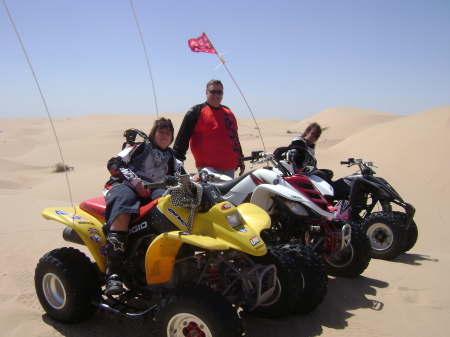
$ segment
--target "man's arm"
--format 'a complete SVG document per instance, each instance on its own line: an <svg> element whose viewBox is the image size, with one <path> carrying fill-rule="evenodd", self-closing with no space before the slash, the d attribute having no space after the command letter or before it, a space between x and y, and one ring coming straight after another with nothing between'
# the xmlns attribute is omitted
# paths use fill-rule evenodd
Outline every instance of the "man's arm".
<svg viewBox="0 0 450 337"><path fill-rule="evenodd" d="M196 105L189 110L186 114L183 120L177 135L173 148L174 156L178 159L182 161L186 161L186 153L189 147L189 143L193 133L201 111L203 105Z"/></svg>
<svg viewBox="0 0 450 337"><path fill-rule="evenodd" d="M240 168L239 176L241 176L245 171L245 165L244 161L239 161L239 170ZM241 144L239 139L238 134L236 134L238 138L239 150L239 157L244 157Z"/></svg>

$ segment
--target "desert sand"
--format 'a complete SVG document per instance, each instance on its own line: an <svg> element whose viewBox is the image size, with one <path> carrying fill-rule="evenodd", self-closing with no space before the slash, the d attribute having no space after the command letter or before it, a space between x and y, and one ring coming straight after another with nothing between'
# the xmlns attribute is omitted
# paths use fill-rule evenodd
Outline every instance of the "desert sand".
<svg viewBox="0 0 450 337"><path fill-rule="evenodd" d="M334 170L336 178L353 173L354 169L338 164L350 157L373 161L378 175L388 180L406 201L415 206L419 237L417 244L412 250L391 261L373 260L363 274L355 279L329 278L329 289L324 302L311 314L303 316L292 316L279 320L259 319L244 314L243 319L247 336L297 336L450 336L450 330L450 219L446 210L449 206L450 128L450 105L407 116L401 116L383 112L351 108L329 108L305 120L263 119L256 120L267 152L279 146L286 146L294 136L300 135L309 122L317 121L326 129L317 145L316 154L320 167ZM79 337L92 336L152 336L152 317L133 319L120 317L101 310L85 322L74 325L63 325L49 318L41 307L34 290L34 270L40 256L55 248L76 245L65 242L62 237L63 226L56 222L46 220L39 215L45 207L78 205L83 200L101 196L102 186L109 176L106 166L107 160L119 152L124 139L121 134L128 128L137 128L148 132L156 116L96 114L77 118L52 119L66 165L75 168L67 174L53 172L53 166L62 160L49 118L17 119L0 119L0 207L3 218L0 224L0 335L12 337L63 336ZM245 156L253 150L264 150L255 121L248 119L238 119L240 136ZM184 114L159 114L172 119L177 131ZM192 156L188 156L186 167L189 172L195 172ZM87 253L85 247L76 247Z"/></svg>

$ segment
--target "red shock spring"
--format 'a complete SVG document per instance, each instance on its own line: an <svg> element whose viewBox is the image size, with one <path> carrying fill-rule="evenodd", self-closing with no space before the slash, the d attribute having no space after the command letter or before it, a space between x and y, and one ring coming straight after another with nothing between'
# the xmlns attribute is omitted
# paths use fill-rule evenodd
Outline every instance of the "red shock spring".
<svg viewBox="0 0 450 337"><path fill-rule="evenodd" d="M215 267L210 267L208 270L208 280L206 284L213 289L217 289L219 286L220 279L219 274L219 269Z"/></svg>

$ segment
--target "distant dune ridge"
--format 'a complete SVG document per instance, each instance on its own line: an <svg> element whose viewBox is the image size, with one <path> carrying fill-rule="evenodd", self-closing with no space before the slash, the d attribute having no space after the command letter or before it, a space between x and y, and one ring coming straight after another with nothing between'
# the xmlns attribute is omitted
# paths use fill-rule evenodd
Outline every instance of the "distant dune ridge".
<svg viewBox="0 0 450 337"><path fill-rule="evenodd" d="M328 295L318 309L308 316L294 316L278 321L258 319L245 315L244 320L247 336L450 336L450 294L448 282L450 274L450 222L447 210L449 202L450 134L450 106L444 106L408 116L401 116L385 112L352 108L328 108L305 120L259 119L257 122L267 151L273 151L276 147L288 145L293 137L300 135L309 123L317 122L325 128L316 150L319 167L333 169L336 178L353 173L354 169L338 164L350 157L373 161L378 175L388 180L406 201L417 208L415 219L419 229L419 238L415 247L407 254L402 254L392 262L372 260L367 270L357 279L330 278ZM45 315L36 297L34 289L34 269L40 256L55 248L72 245L62 239L63 225L43 219L39 213L46 207L75 205L86 199L99 197L109 174L106 168L107 160L119 152L124 141L123 132L130 127L140 129L148 134L156 115L119 115L98 114L74 118L53 119L66 165L75 169L68 172L72 199L69 195L65 172L54 173L53 168L61 159L50 123L47 118L15 119L0 119L0 201L3 217L0 227L0 324L3 336L98 336L151 335L151 319L135 321L127 319L120 325L117 317L97 314L83 324L65 326L54 322ZM246 157L251 151L264 149L255 121L251 119L238 119L241 142ZM168 113L159 115L172 119L177 131L185 114ZM185 165L189 172L195 172L194 161L189 151ZM86 252L84 247L77 247Z"/></svg>

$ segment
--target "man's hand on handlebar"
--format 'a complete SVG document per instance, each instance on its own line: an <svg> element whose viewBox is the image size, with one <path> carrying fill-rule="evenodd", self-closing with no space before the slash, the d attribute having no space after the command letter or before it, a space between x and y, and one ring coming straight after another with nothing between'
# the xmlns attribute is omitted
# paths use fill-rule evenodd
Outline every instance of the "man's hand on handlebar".
<svg viewBox="0 0 450 337"><path fill-rule="evenodd" d="M245 166L244 162L240 162L239 165L240 170L239 175L240 177L245 171Z"/></svg>

